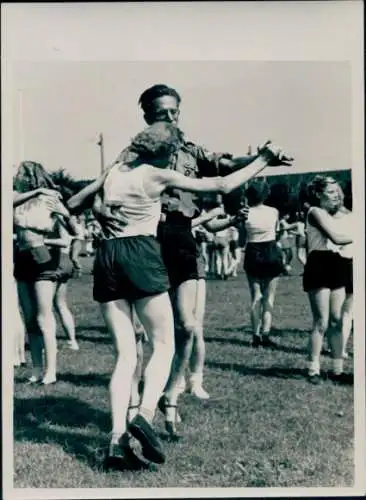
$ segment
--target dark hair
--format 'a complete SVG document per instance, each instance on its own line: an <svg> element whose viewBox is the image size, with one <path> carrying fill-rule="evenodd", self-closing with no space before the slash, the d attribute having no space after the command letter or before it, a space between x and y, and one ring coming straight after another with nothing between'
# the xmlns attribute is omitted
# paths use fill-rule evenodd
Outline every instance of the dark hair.
<svg viewBox="0 0 366 500"><path fill-rule="evenodd" d="M255 179L249 183L249 185L245 193L248 205L251 207L258 205L264 202L267 198L269 196L270 190L269 186L266 181L257 179Z"/></svg>
<svg viewBox="0 0 366 500"><path fill-rule="evenodd" d="M44 168L41 164L33 161L24 161L21 162L15 175L13 179L13 189L19 192L27 192L39 188L44 187L42 188L56 189L56 186L51 176Z"/></svg>
<svg viewBox="0 0 366 500"><path fill-rule="evenodd" d="M328 184L333 184L338 182L332 177L323 175L315 175L314 177L308 185L307 190L307 195L308 201L311 206L318 206L320 202L320 197L324 192Z"/></svg>
<svg viewBox="0 0 366 500"><path fill-rule="evenodd" d="M181 102L181 98L176 90L164 84L156 84L143 92L140 97L138 103L141 107L145 114L147 113L156 99L163 96L170 96L175 97L179 105Z"/></svg>
<svg viewBox="0 0 366 500"><path fill-rule="evenodd" d="M179 149L183 139L183 134L177 127L169 123L163 122L156 122L139 133L132 141L130 147L130 151L138 154L140 160L147 161L156 159L169 157L173 153Z"/></svg>

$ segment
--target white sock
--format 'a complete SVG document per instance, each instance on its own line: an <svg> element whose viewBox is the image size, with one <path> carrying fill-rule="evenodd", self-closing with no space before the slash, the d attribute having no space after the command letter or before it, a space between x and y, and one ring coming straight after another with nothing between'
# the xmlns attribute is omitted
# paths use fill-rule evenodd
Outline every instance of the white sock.
<svg viewBox="0 0 366 500"><path fill-rule="evenodd" d="M336 375L340 375L343 371L343 359L341 358L339 359L333 359L333 373Z"/></svg>
<svg viewBox="0 0 366 500"><path fill-rule="evenodd" d="M320 374L320 361L318 360L308 361L308 374L311 376Z"/></svg>

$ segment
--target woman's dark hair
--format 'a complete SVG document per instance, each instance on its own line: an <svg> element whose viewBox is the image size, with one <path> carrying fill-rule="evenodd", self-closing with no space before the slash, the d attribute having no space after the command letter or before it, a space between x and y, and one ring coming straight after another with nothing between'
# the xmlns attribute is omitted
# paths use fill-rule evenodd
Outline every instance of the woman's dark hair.
<svg viewBox="0 0 366 500"><path fill-rule="evenodd" d="M140 160L147 161L155 160L161 158L166 158L179 149L183 139L183 133L175 126L169 123L163 122L157 122L142 131L131 141L130 150L138 155Z"/></svg>
<svg viewBox="0 0 366 500"><path fill-rule="evenodd" d="M51 189L57 189L52 177L44 168L41 164L33 161L25 161L21 162L15 175L13 179L13 189L19 192L27 192L41 187Z"/></svg>
<svg viewBox="0 0 366 500"><path fill-rule="evenodd" d="M164 84L156 84L143 92L140 97L138 103L141 107L145 114L147 114L153 103L157 98L165 96L171 96L176 98L178 105L181 103L181 98L176 90Z"/></svg>
<svg viewBox="0 0 366 500"><path fill-rule="evenodd" d="M315 175L314 177L308 185L307 190L307 199L308 203L312 206L319 206L321 196L324 192L328 184L333 184L337 182L333 177L322 175Z"/></svg>
<svg viewBox="0 0 366 500"><path fill-rule="evenodd" d="M269 185L263 180L255 179L249 183L249 185L245 193L248 205L251 207L258 205L264 202L268 198L270 191Z"/></svg>

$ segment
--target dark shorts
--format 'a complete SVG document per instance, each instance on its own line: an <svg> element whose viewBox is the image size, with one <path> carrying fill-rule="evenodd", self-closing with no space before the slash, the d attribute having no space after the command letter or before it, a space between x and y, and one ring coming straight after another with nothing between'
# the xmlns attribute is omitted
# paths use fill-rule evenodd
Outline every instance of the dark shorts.
<svg viewBox="0 0 366 500"><path fill-rule="evenodd" d="M342 261L344 260L338 253L330 251L312 251L308 256L304 269L303 280L303 287L305 292L313 291L323 288L334 290L345 286L345 267Z"/></svg>
<svg viewBox="0 0 366 500"><path fill-rule="evenodd" d="M158 239L161 245L162 254L163 260L168 272L170 282L173 289L177 288L184 282L190 280L195 280L199 279L199 273L197 260L200 253L197 248L196 243L191 231L191 224L189 219L186 219L186 222L180 220L173 222L160 222L158 229Z"/></svg>
<svg viewBox="0 0 366 500"><path fill-rule="evenodd" d="M56 271L56 278L58 282L65 283L70 280L73 276L73 265L71 260L67 253L63 253L61 252L59 265Z"/></svg>
<svg viewBox="0 0 366 500"><path fill-rule="evenodd" d="M271 279L280 275L283 271L283 265L281 252L274 240L269 242L251 243L247 243L244 260L244 269L249 276L256 279Z"/></svg>
<svg viewBox="0 0 366 500"><path fill-rule="evenodd" d="M342 257L343 274L344 276L345 289L346 293L350 295L353 294L353 259L351 258L346 258Z"/></svg>
<svg viewBox="0 0 366 500"><path fill-rule="evenodd" d="M93 297L97 302L104 303L121 299L131 302L168 291L169 283L167 272L162 259L160 246L155 237L151 236L133 236L106 240L102 240L97 250L95 259L93 272L94 276Z"/></svg>
<svg viewBox="0 0 366 500"><path fill-rule="evenodd" d="M17 281L31 282L40 281L57 281L57 270L60 264L60 249L56 248L48 248L46 245L41 246L24 250L17 250L14 254L14 276Z"/></svg>

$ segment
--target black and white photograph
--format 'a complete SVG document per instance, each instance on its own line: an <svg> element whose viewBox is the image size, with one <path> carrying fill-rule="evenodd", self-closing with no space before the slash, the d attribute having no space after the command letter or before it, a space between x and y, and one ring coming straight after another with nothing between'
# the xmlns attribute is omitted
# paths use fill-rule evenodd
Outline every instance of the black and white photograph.
<svg viewBox="0 0 366 500"><path fill-rule="evenodd" d="M2 297L3 483L4 499L103 498L362 496L366 493L365 440L364 138L363 1L341 2L182 2L52 3L2 4Z"/></svg>

